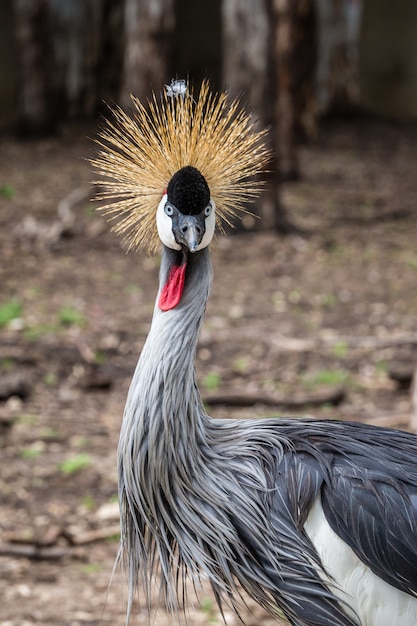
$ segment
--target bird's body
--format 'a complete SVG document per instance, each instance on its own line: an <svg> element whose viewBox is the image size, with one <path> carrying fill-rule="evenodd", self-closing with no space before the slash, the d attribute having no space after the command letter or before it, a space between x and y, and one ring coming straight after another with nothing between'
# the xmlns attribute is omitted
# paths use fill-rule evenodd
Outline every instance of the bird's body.
<svg viewBox="0 0 417 626"><path fill-rule="evenodd" d="M136 123L119 114L121 126L102 136L109 145L94 164L110 179L107 198L118 199L118 183L127 199L116 202L114 211L128 211L120 231L139 224L132 240L142 246L153 223L149 247L154 250L158 236L163 245L159 290L150 331L136 368L127 399L118 449L119 490L121 517L121 555L126 564L131 602L135 588L142 583L149 598L153 580L158 582L169 608L175 613L183 603L186 579L209 581L220 608L225 600L235 608L238 597L245 592L274 615L280 609L294 626L413 626L417 625L417 435L348 422L295 419L215 420L207 415L197 387L194 366L196 347L211 283L210 243L217 218L232 213L231 206L254 190L239 178L260 170L266 154L254 148L253 127L239 116L237 125L224 113L225 99L213 100L206 89L198 101L183 95L165 101L153 122L141 108Z"/></svg>
<svg viewBox="0 0 417 626"><path fill-rule="evenodd" d="M417 438L402 432L350 423L297 419L213 420L204 411L194 377L194 358L199 328L204 314L211 276L209 252L205 249L189 257L186 282L180 305L164 313L156 303L152 325L130 388L119 446L120 492L123 516L122 536L132 584L136 584L137 571L147 585L153 575L160 575L169 606L177 608L176 585L187 575L208 580L219 597L231 598L241 588L272 612L279 606L294 625L413 626L417 619L417 553ZM161 277L162 288L178 253L164 248Z"/></svg>

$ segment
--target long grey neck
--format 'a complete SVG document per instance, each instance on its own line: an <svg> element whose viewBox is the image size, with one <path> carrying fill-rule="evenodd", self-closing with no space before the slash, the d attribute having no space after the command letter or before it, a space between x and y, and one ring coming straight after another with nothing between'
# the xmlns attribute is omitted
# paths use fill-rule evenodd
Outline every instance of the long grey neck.
<svg viewBox="0 0 417 626"><path fill-rule="evenodd" d="M160 287L154 311L151 328L137 365L128 396L124 416L123 437L128 437L132 447L137 448L140 439L146 436L150 449L156 450L165 444L169 448L164 450L165 456L183 445L188 445L193 439L196 443L202 426L200 418L203 413L200 396L196 385L194 365L197 340L204 315L212 277L210 254L207 248L189 255L184 289L180 303L174 309L164 312L159 309L158 302L159 294L173 265L179 262L178 253L164 247L160 273Z"/></svg>

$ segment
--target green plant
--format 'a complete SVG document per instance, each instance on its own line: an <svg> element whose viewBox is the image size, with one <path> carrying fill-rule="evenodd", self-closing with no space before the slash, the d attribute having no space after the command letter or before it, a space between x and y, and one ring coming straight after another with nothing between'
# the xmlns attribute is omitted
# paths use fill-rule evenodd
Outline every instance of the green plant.
<svg viewBox="0 0 417 626"><path fill-rule="evenodd" d="M332 348L332 354L338 358L344 358L347 354L348 350L348 346L347 342L343 340L338 340L340 341L336 342Z"/></svg>
<svg viewBox="0 0 417 626"><path fill-rule="evenodd" d="M96 212L94 206L90 204L86 204L85 206L84 204L84 213L86 217L90 218L94 216Z"/></svg>
<svg viewBox="0 0 417 626"><path fill-rule="evenodd" d="M96 351L94 355L94 363L98 365L105 363L106 359L106 354L101 351Z"/></svg>
<svg viewBox="0 0 417 626"><path fill-rule="evenodd" d="M386 361L384 360L380 360L375 363L375 367L376 371L379 375L384 376L387 374L388 369L388 365Z"/></svg>
<svg viewBox="0 0 417 626"><path fill-rule="evenodd" d="M211 372L206 375L203 379L202 383L204 388L208 391L214 392L218 389L220 382L221 379L219 374L215 372Z"/></svg>
<svg viewBox="0 0 417 626"><path fill-rule="evenodd" d="M46 386L51 387L55 385L57 381L57 378L55 373L53 372L49 372L45 374L44 379L43 379Z"/></svg>
<svg viewBox="0 0 417 626"><path fill-rule="evenodd" d="M6 302L0 306L0 328L5 326L9 324L13 320L20 317L22 313L22 305L20 301L16 299L11 299L10 301Z"/></svg>
<svg viewBox="0 0 417 626"><path fill-rule="evenodd" d="M45 451L46 445L41 439L35 441L29 446L21 449L21 454L22 458L29 459L34 459L38 457Z"/></svg>
<svg viewBox="0 0 417 626"><path fill-rule="evenodd" d="M80 569L83 573L92 575L96 574L101 571L102 567L102 565L97 563L89 563L81 565Z"/></svg>
<svg viewBox="0 0 417 626"><path fill-rule="evenodd" d="M35 447L26 447L28 448L23 448L20 453L22 458L27 459L34 459L40 456L42 452L43 451L39 448Z"/></svg>
<svg viewBox="0 0 417 626"><path fill-rule="evenodd" d="M368 217L369 217L373 214L374 208L374 203L372 199L370 198L366 198L362 204L363 214Z"/></svg>
<svg viewBox="0 0 417 626"><path fill-rule="evenodd" d="M248 358L244 356L240 356L236 358L235 358L233 362L233 370L239 374L243 374L247 373L250 368L250 362Z"/></svg>
<svg viewBox="0 0 417 626"><path fill-rule="evenodd" d="M41 435L44 440L56 440L61 438L61 435L59 431L55 428L47 426L41 429Z"/></svg>
<svg viewBox="0 0 417 626"><path fill-rule="evenodd" d="M94 499L92 495L91 494L87 494L82 498L82 503L86 510L90 511L91 512L96 508L96 504Z"/></svg>
<svg viewBox="0 0 417 626"><path fill-rule="evenodd" d="M310 387L314 387L322 385L334 385L343 384L349 382L350 376L349 372L345 370L334 369L330 370L319 370L313 374L307 375L303 377L303 381L306 386Z"/></svg>
<svg viewBox="0 0 417 626"><path fill-rule="evenodd" d="M84 326L86 321L84 315L77 310L73 307L69 306L63 306L58 313L59 323L64 326Z"/></svg>
<svg viewBox="0 0 417 626"><path fill-rule="evenodd" d="M216 621L216 615L214 606L213 601L211 598L206 597L201 600L201 609L207 616L209 620L209 622L213 622Z"/></svg>
<svg viewBox="0 0 417 626"><path fill-rule="evenodd" d="M0 186L0 196L6 199L11 199L14 197L15 193L15 188L11 185L6 183Z"/></svg>
<svg viewBox="0 0 417 626"><path fill-rule="evenodd" d="M417 269L417 256L411 256L408 260L408 266L413 269Z"/></svg>
<svg viewBox="0 0 417 626"><path fill-rule="evenodd" d="M301 294L299 290L295 289L293 289L288 295L288 301L292 304L297 304L300 302L301 298Z"/></svg>
<svg viewBox="0 0 417 626"><path fill-rule="evenodd" d="M0 363L0 369L4 371L9 371L12 369L13 369L15 363L13 359L9 357L6 357L2 359Z"/></svg>
<svg viewBox="0 0 417 626"><path fill-rule="evenodd" d="M18 421L21 424L28 426L32 426L36 424L37 424L39 417L38 415L30 413L24 413L19 416Z"/></svg>
<svg viewBox="0 0 417 626"><path fill-rule="evenodd" d="M56 333L57 329L50 324L41 324L25 328L24 333L24 337L29 341L36 341L41 337L50 334Z"/></svg>
<svg viewBox="0 0 417 626"><path fill-rule="evenodd" d="M331 308L337 304L337 298L334 294L330 293L325 293L327 294L321 294L320 297L320 303L323 307L327 308Z"/></svg>
<svg viewBox="0 0 417 626"><path fill-rule="evenodd" d="M89 455L85 453L80 453L80 454L65 460L59 463L58 467L61 472L65 475L71 475L77 472L90 466L91 464L91 460Z"/></svg>
<svg viewBox="0 0 417 626"><path fill-rule="evenodd" d="M73 439L75 447L79 449L86 448L89 444L89 440L87 437L83 436L79 436Z"/></svg>
<svg viewBox="0 0 417 626"><path fill-rule="evenodd" d="M124 288L125 293L129 295L134 295L139 294L143 291L142 290L138 285L134 284L127 284Z"/></svg>

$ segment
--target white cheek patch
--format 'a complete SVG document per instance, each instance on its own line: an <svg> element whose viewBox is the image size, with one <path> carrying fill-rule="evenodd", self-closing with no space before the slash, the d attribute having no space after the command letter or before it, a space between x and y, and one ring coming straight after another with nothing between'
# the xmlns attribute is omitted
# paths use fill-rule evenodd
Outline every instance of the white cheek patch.
<svg viewBox="0 0 417 626"><path fill-rule="evenodd" d="M205 232L203 237L197 249L200 250L208 246L211 242L213 238L215 230L216 223L215 210L215 202L211 199L210 201L212 208L210 215L206 218L205 223Z"/></svg>
<svg viewBox="0 0 417 626"><path fill-rule="evenodd" d="M156 217L157 228L159 237L164 245L171 249L180 250L181 246L176 241L172 229L172 219L165 212L165 205L167 201L167 194L164 194L158 206ZM209 200L212 206L211 214L205 219L205 232L201 241L195 251L201 250L210 244L214 235L216 225L215 208L215 204L213 200Z"/></svg>
<svg viewBox="0 0 417 626"><path fill-rule="evenodd" d="M174 235L172 231L172 220L165 212L164 208L167 201L167 194L164 194L158 206L156 217L157 228L159 237L163 244L169 248L176 250L180 250L181 246L175 241Z"/></svg>

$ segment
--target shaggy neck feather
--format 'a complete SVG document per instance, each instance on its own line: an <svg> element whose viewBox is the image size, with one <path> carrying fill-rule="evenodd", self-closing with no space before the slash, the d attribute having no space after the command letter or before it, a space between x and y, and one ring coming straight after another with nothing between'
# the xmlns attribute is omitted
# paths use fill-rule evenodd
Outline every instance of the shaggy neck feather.
<svg viewBox="0 0 417 626"><path fill-rule="evenodd" d="M198 333L203 320L211 282L211 265L209 251L205 249L190 256L187 267L186 283L180 304L172 310L162 312L158 306L159 293L155 306L151 328L139 360L129 391L124 418L128 426L126 430L138 440L140 435L149 437L149 446L153 450L165 445L165 454L170 456L170 452L175 451L178 458L178 446L183 444L188 446L197 440L201 413L201 401L195 378L194 363ZM160 291L178 254L174 251L164 247L160 275Z"/></svg>

